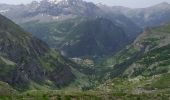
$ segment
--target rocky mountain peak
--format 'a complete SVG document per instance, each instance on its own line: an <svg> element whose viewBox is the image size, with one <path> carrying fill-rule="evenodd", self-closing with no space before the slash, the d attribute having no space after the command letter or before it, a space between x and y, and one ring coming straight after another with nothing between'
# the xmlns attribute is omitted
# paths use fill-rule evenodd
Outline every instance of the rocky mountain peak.
<svg viewBox="0 0 170 100"><path fill-rule="evenodd" d="M44 0L42 1L46 1L52 4L60 4L58 3L67 4L75 4L79 2L84 2L81 0Z"/></svg>

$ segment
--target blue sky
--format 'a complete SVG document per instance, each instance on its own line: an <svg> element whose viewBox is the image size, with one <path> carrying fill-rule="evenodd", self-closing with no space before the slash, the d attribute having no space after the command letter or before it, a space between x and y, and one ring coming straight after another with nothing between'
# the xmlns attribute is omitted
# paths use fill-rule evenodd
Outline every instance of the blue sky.
<svg viewBox="0 0 170 100"><path fill-rule="evenodd" d="M124 6L134 8L142 8L157 4L162 2L166 2L170 3L170 0L84 0L87 1L98 3L101 3L106 4L112 6ZM31 2L33 0L0 0L0 3L14 4L18 4L25 3L23 4ZM36 0L39 1L41 0Z"/></svg>

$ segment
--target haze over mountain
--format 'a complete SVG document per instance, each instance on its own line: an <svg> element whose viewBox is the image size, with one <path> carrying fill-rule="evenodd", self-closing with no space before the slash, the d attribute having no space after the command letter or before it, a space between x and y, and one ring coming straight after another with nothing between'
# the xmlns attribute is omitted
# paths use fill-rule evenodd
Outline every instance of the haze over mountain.
<svg viewBox="0 0 170 100"><path fill-rule="evenodd" d="M111 7L104 5L98 5L80 0L43 0L39 2L35 1L29 4L25 5L5 5L1 6L2 12L1 13L19 24L27 31L31 32L35 36L47 42L51 47L59 49L63 54L72 55L72 57L82 56L86 56L90 54L91 57L97 54L91 52L97 52L92 48L88 48L89 52L84 53L77 55L77 51L85 49L73 45L78 45L76 41L82 42L79 36L77 36L75 32L81 32L84 34L87 32L92 36L93 32L98 33L97 30L92 30L86 26L82 26L81 24L86 24L86 21L82 21L85 19L87 20L98 19L105 19L109 21L122 29L121 30L125 32L126 37L122 38L118 44L122 46L116 47L118 46L112 47L111 46L112 50L105 50L105 52L118 50L126 44L132 41L141 32L141 28L149 27L158 26L166 22L170 21L170 13L169 11L170 7L168 3L162 3L148 8L138 9L133 9L121 7ZM101 48L102 44L101 40L105 40L104 37L99 40L97 45ZM90 43L84 40L82 44L86 45ZM97 56L103 55L101 51ZM102 32L106 34L108 29L104 29L106 32ZM72 26L71 28L68 28L68 24ZM122 40L127 40L123 44ZM81 30L77 27L81 26ZM96 44L94 40L92 44ZM86 32L82 31L86 29ZM82 35L85 38L86 35ZM116 37L112 37L113 40ZM74 49L70 49L74 47ZM109 44L109 42L106 43ZM113 31L116 32L118 31ZM114 33L117 34L119 33Z"/></svg>
<svg viewBox="0 0 170 100"><path fill-rule="evenodd" d="M158 4L151 7L140 9L132 9L121 7L112 7L112 10L115 12L120 12L122 13L129 18L138 25L142 27L156 26L160 26L159 25L170 21L169 17L170 15L170 4L166 2L165 2Z"/></svg>
<svg viewBox="0 0 170 100"><path fill-rule="evenodd" d="M9 6L4 5L5 7L2 6L2 9L6 9L9 8L9 10L3 13L3 14L21 25L23 28L32 33L38 38L39 38L47 42L50 46L58 49L68 55L72 55L72 57L81 56L88 56L90 53L90 57L95 55L100 56L104 54L102 53L106 54L106 52L113 52L119 49L129 42L133 40L141 31L141 29L129 19L122 14L118 13L107 12L96 5L92 3L87 2L80 0L64 0L58 1L48 0L44 0L40 2L31 2L33 3L27 5ZM104 34L101 37L97 30L95 29L92 30L92 27L87 28L88 25L93 24L91 23L87 24L88 20L94 20L97 19L97 21L93 21L94 25L98 25L98 22L102 22L95 28L105 26L110 26L110 24L112 28L106 27L100 31ZM85 45L89 44L89 40L88 36L87 38L85 37L89 34L91 38L95 39L97 40L91 42L91 46L88 46L88 50L84 50L86 51L86 53L78 54L74 54L79 52L76 51L81 51L85 48L83 47L74 47L74 45L80 45L80 44ZM107 33L112 34L112 32L116 35L107 35L111 38L109 40L104 42L103 40L105 40L104 33ZM98 48L94 49L95 46L99 48L102 49L98 53L94 53L97 49ZM77 32L82 32L82 37L87 39L83 41L82 41L81 37L78 37L81 35ZM124 31L124 37L121 35L119 30ZM118 44L117 46L115 45L114 47L110 45L110 47L108 45L114 43ZM97 33L98 33L100 38L96 39ZM116 43L115 40L116 36L120 37L122 38L117 38ZM68 25L70 25L73 27L68 29ZM107 48L105 48L104 44L108 44ZM109 32L106 31L109 30L113 30ZM75 44L77 40L79 43ZM117 27L121 27L123 29L121 29ZM70 54L67 52L71 51ZM92 47L92 44L96 44L94 45ZM20 12L16 11L20 10ZM78 36L76 35L74 34L78 34ZM118 46L118 45L122 45L122 46ZM45 25L46 27L43 26ZM75 49L70 49L73 48Z"/></svg>

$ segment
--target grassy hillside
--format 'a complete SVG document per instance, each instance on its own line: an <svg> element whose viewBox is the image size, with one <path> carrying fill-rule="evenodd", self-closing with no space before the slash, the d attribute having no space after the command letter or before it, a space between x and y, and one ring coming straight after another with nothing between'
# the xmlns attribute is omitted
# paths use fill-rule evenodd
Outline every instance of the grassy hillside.
<svg viewBox="0 0 170 100"><path fill-rule="evenodd" d="M19 94L18 93L15 89L14 89L8 84L4 82L1 82L0 80L0 99L2 95L3 96L11 96Z"/></svg>
<svg viewBox="0 0 170 100"><path fill-rule="evenodd" d="M169 40L170 36L169 29L170 29L169 24L166 24L159 27L151 28L146 29L141 35L137 37L135 41L130 45L126 47L118 53L113 56L108 57L105 59L100 60L99 66L105 66L113 68L113 71L111 72L112 76L120 76L118 75L124 76L128 76L135 77L140 75L145 76L151 76L155 75L169 72L169 46L170 42Z"/></svg>

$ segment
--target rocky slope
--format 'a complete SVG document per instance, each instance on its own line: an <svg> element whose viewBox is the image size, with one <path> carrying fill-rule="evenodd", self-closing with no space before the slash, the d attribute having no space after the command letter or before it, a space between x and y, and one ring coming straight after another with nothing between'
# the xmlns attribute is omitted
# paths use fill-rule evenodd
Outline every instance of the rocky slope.
<svg viewBox="0 0 170 100"><path fill-rule="evenodd" d="M6 82L15 87L22 88L37 88L38 84L44 85L44 87L55 86L53 87L58 87L66 85L74 81L75 77L71 70L71 65L75 65L68 61L70 60L65 60L59 53L55 51L50 49L45 43L40 40L33 37L11 21L0 15L0 80Z"/></svg>

